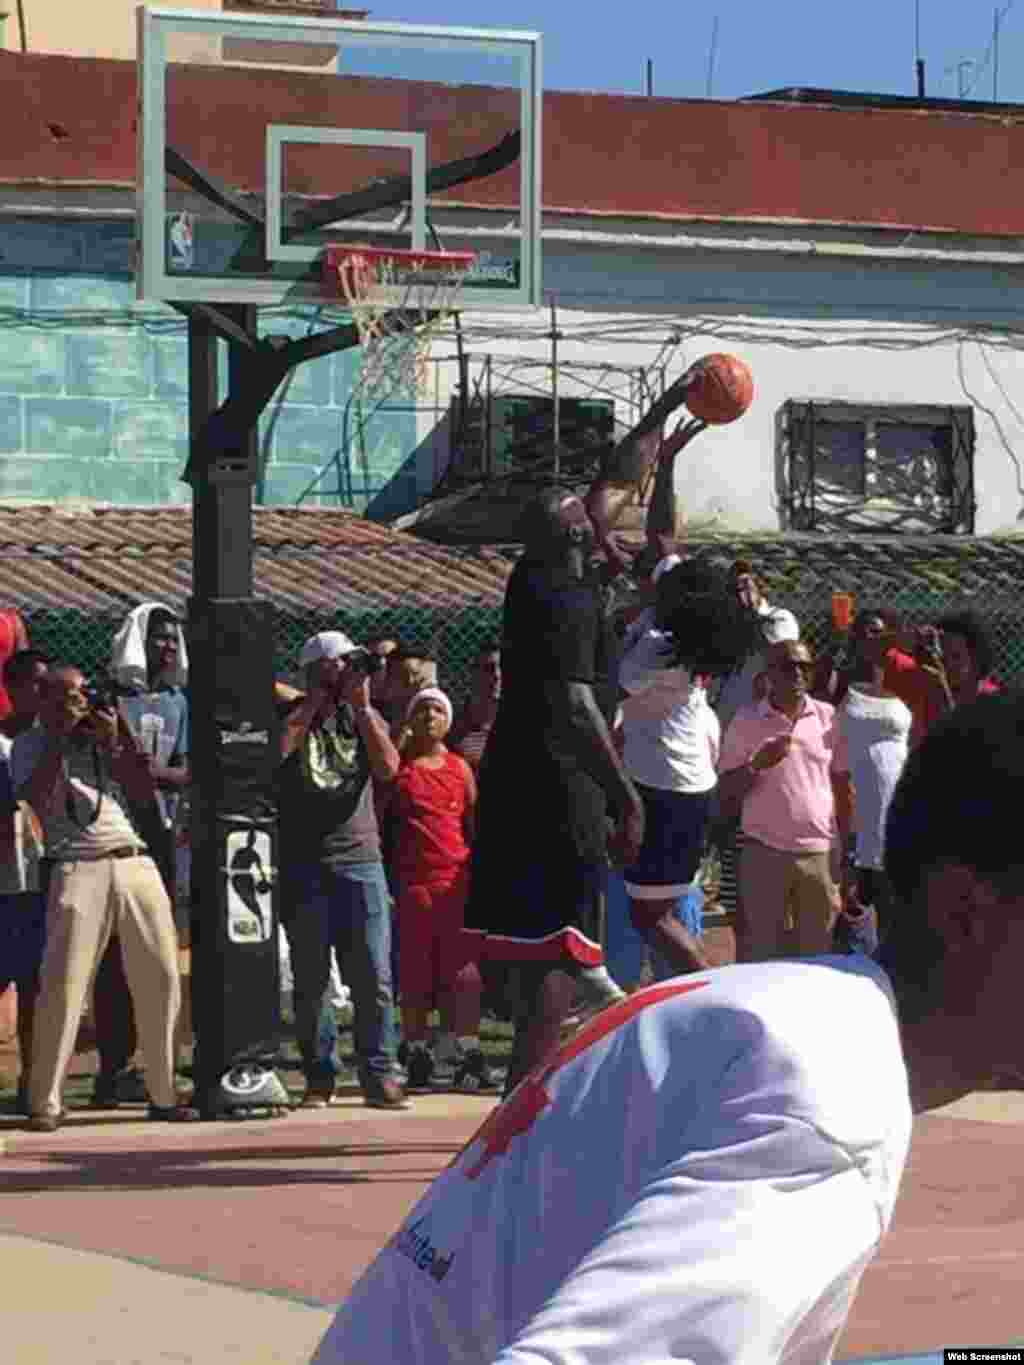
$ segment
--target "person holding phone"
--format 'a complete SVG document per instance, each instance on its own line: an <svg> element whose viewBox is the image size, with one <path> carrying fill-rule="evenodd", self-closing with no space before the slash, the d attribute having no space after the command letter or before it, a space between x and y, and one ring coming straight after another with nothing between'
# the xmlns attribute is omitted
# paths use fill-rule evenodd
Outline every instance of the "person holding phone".
<svg viewBox="0 0 1024 1365"><path fill-rule="evenodd" d="M793 951L802 956L829 952L841 897L830 868L830 852L837 827L842 848L848 839L852 810L852 790L846 746L832 706L808 695L815 665L809 647L801 641L785 641L770 647L765 672L767 695L758 704L740 709L724 736L720 764L720 793L724 808L740 812L743 843L739 871L740 893L736 927L737 961L750 962L779 958ZM792 942L786 930L793 923Z"/></svg>
<svg viewBox="0 0 1024 1365"><path fill-rule="evenodd" d="M380 1108L404 1108L405 1095L395 1076L396 1052L394 998L391 963L391 902L382 860L372 781L387 787L399 771L400 757L384 717L370 702L370 680L377 670L375 657L339 631L325 631L308 639L300 652L299 665L305 672L305 691L282 706L281 762L278 774L282 922L289 941L294 980L295 1023L306 1079L306 1107L325 1107L334 1097L336 1078L333 1038L323 1034L322 1005L330 974L330 949L335 948L343 979L351 990L360 1085L367 1105Z"/></svg>
<svg viewBox="0 0 1024 1365"><path fill-rule="evenodd" d="M112 707L91 705L83 673L71 664L58 663L46 675L38 725L16 737L10 758L15 797L31 806L42 826L49 877L46 943L35 1015L29 1085L30 1129L54 1132L62 1118L62 1091L88 989L112 934L118 937L146 1064L150 1119L181 1121L199 1118L196 1110L178 1104L174 1078L174 1044L180 1004L177 942L170 899L156 863L132 814L155 804L155 787L150 761Z"/></svg>
<svg viewBox="0 0 1024 1365"><path fill-rule="evenodd" d="M175 824L180 799L190 783L187 698L188 658L185 637L180 621L166 605L149 601L130 611L111 643L110 698L148 760L155 787L155 799L131 814L159 868L174 910L180 951L189 947L188 903L178 905ZM106 1109L145 1098L145 1076L130 1065L137 1048L137 1030L131 995L124 972L123 957L116 934L112 936L98 968L93 993L93 1013L99 1062L92 1099L93 1107ZM184 1025L190 1017L190 975L182 975Z"/></svg>

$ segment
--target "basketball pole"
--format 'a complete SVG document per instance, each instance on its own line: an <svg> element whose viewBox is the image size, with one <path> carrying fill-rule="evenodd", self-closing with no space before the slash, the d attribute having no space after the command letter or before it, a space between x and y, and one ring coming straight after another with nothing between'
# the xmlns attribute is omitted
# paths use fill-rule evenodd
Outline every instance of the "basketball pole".
<svg viewBox="0 0 1024 1365"><path fill-rule="evenodd" d="M188 319L190 454L190 480L193 490L193 584L187 612L191 662L191 746L195 797L192 810L192 946L195 1102L205 1118L260 1108L274 1115L285 1112L289 1096L274 1069L281 1034L276 879L271 869L269 890L259 898L264 915L231 916L230 851L233 838L260 839L271 868L277 868L277 827L274 782L279 747L272 692L272 611L253 597L253 542L252 497L257 475L257 414L224 438L220 449L211 448L211 428L219 407L218 332L204 313L193 309ZM229 396L249 380L244 347L229 341ZM242 306L225 315L256 345L257 309ZM246 773L242 783L234 771L240 761Z"/></svg>
<svg viewBox="0 0 1024 1365"><path fill-rule="evenodd" d="M245 1111L285 1113L289 1095L274 1070L281 1041L277 868L279 864L276 791L280 736L274 701L274 615L271 604L253 595L253 495L259 479L258 422L285 377L301 362L353 347L359 340L355 327L347 323L298 340L258 336L258 309L252 305L177 304L188 320L189 462L183 476L193 494L193 563L187 625L190 656L192 899L191 914L196 1103L205 1118ZM241 882L232 852L240 846L257 848L266 876ZM221 339L228 344L228 395L220 402L218 348Z"/></svg>

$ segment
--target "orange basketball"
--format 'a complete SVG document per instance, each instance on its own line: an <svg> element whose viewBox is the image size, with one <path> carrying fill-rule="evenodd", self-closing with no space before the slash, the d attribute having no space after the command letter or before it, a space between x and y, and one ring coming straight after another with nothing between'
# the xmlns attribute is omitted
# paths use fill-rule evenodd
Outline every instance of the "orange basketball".
<svg viewBox="0 0 1024 1365"><path fill-rule="evenodd" d="M710 424L725 424L736 420L746 412L753 401L754 388L751 370L742 360L730 354L715 353L702 358L693 368L695 372L694 382L687 392L685 403L693 415Z"/></svg>

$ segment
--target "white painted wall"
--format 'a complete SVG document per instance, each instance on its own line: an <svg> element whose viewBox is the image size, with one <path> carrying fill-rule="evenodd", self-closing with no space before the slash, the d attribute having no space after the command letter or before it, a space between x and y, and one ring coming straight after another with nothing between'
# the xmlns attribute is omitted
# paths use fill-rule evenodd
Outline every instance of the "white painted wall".
<svg viewBox="0 0 1024 1365"><path fill-rule="evenodd" d="M681 463L677 489L684 519L694 527L736 531L777 531L784 528L778 503L776 428L778 412L788 400L837 400L869 404L971 405L975 416L976 533L984 535L1024 529L1024 305L1019 269L984 265L888 263L851 259L807 260L753 253L731 256L664 251L594 250L561 247L545 252L545 288L557 296L562 358L650 366L674 326L683 338L673 361L673 377L695 358L714 350L729 350L750 364L757 386L755 405L739 423L704 433ZM550 356L547 313L462 318L468 348L506 358ZM455 364L442 363L435 397L420 408L423 459L418 482L425 493L442 458L428 434L445 411L456 373ZM448 338L434 345L434 358L454 354Z"/></svg>

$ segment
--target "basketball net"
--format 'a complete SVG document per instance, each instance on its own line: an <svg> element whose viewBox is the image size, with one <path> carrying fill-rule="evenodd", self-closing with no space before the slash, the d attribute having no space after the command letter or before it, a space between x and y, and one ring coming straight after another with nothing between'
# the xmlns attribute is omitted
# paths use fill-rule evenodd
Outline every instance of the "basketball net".
<svg viewBox="0 0 1024 1365"><path fill-rule="evenodd" d="M362 353L359 374L354 383L353 395L365 402L380 404L396 393L421 394L429 391L431 344L454 312L458 295L477 256L469 252L421 252L364 248L328 248L325 257L325 287L344 299L358 331Z"/></svg>

